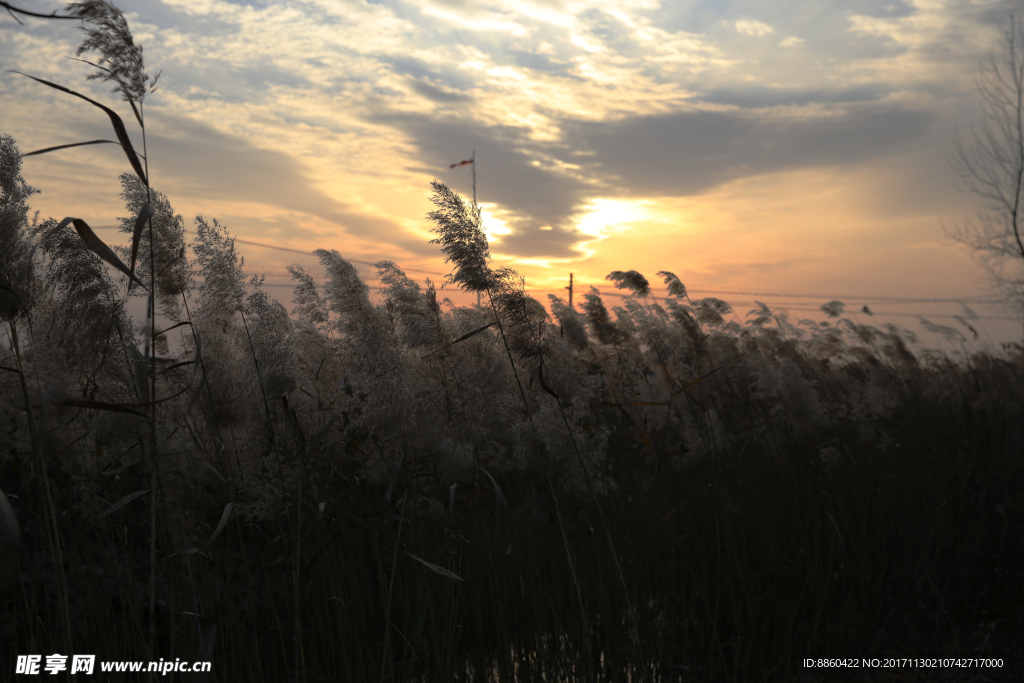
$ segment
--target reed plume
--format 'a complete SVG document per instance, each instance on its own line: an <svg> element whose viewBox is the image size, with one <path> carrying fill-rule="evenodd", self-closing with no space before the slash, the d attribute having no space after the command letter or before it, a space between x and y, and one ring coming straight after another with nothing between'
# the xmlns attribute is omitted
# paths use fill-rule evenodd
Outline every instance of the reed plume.
<svg viewBox="0 0 1024 683"><path fill-rule="evenodd" d="M614 271L605 277L606 279L615 282L616 286L621 289L626 288L631 289L636 296L647 297L650 293L650 284L642 274L634 270L628 271Z"/></svg>
<svg viewBox="0 0 1024 683"><path fill-rule="evenodd" d="M709 297L693 302L696 313L697 320L702 324L714 327L720 326L725 323L724 316L732 312L731 306L723 300L712 297Z"/></svg>
<svg viewBox="0 0 1024 683"><path fill-rule="evenodd" d="M438 325L439 306L436 301L436 293L430 284L427 292L421 292L419 285L410 278L392 261L384 260L373 264L378 272L378 277L384 288L385 306L395 325L395 330L403 344L411 348L438 347L443 341L443 335Z"/></svg>
<svg viewBox="0 0 1024 683"><path fill-rule="evenodd" d="M34 271L33 248L28 231L28 198L39 191L27 184L21 174L22 158L14 138L3 133L0 137L0 252L5 256L0 261L0 320L11 320L30 311L34 291L32 287Z"/></svg>
<svg viewBox="0 0 1024 683"><path fill-rule="evenodd" d="M455 269L446 277L445 284L455 284L465 291L483 293L495 286L495 277L488 264L490 256L487 238L482 228L482 217L480 206L470 206L459 196L443 183L434 181L430 184L434 191L431 201L440 208L427 214L428 218L438 226L431 231L438 233L440 237L430 240L431 245L440 243L446 256L445 263L455 262Z"/></svg>
<svg viewBox="0 0 1024 683"><path fill-rule="evenodd" d="M336 313L346 322L355 322L367 316L372 308L368 295L369 289L360 279L355 267L335 250L318 249L315 253L319 256L321 263L327 271L328 281L324 288L327 301L332 311Z"/></svg>
<svg viewBox="0 0 1024 683"><path fill-rule="evenodd" d="M126 101L133 105L142 103L147 93L154 90L160 74L153 78L151 83L145 69L142 46L136 44L123 13L108 0L88 0L84 3L68 3L69 14L82 20L81 30L86 33L86 37L76 50L76 57L90 51L100 52L98 63L92 64L102 72L90 74L87 79L101 79L105 81L112 81L116 84L112 92L120 92Z"/></svg>
<svg viewBox="0 0 1024 683"><path fill-rule="evenodd" d="M155 189L147 187L137 175L124 172L119 179L122 187L121 198L125 203L128 216L119 218L120 232L133 235L138 217L148 204L151 208L152 230L141 231L137 251L141 257L137 272L139 278L147 290L153 289L152 279L156 282L156 295L163 314L176 319L180 314L179 305L182 294L190 290L192 286L192 276L187 255L184 221L181 215L175 213L167 197ZM113 246L114 251L125 261L131 261L133 247ZM150 243L152 234L152 250Z"/></svg>
<svg viewBox="0 0 1024 683"><path fill-rule="evenodd" d="M315 326L325 326L329 320L329 312L326 303L323 299L318 286L311 274L298 264L286 266L292 278L297 282L293 291L293 302L295 306L292 313L298 316L299 320L309 323ZM326 326L323 331L327 331Z"/></svg>
<svg viewBox="0 0 1024 683"><path fill-rule="evenodd" d="M204 280L198 287L199 305L197 315L207 320L229 321L242 307L245 295L244 257L240 256L235 247L235 240L215 218L208 220L202 216L195 216L196 236L190 244L196 256L193 272Z"/></svg>
<svg viewBox="0 0 1024 683"><path fill-rule="evenodd" d="M514 314L516 310L514 287L516 272L506 268L499 273L494 273L487 264L490 259L488 241L482 227L482 215L480 207L474 202L471 207L459 196L442 183L433 180L431 185L434 190L431 200L439 209L428 213L428 218L438 226L430 231L438 233L439 237L429 242L442 244L442 252L446 254L445 263L455 262L455 269L446 278L446 284L458 284L463 291L487 293L509 360L523 402L524 410L529 411L529 405L512 356L512 352L494 298L495 294L504 294L502 304L505 310Z"/></svg>
<svg viewBox="0 0 1024 683"><path fill-rule="evenodd" d="M657 275L662 276L668 288L669 295L679 298L688 298L686 287L676 275L669 271L658 271Z"/></svg>
<svg viewBox="0 0 1024 683"><path fill-rule="evenodd" d="M569 344L575 348L581 350L588 347L588 339L585 327L585 318L578 312L572 309L566 301L550 293L548 297L552 313L562 330L562 335Z"/></svg>
<svg viewBox="0 0 1024 683"><path fill-rule="evenodd" d="M49 348L46 357L68 369L77 368L90 375L95 358L108 356L122 347L125 342L134 343L134 333L116 282L110 275L104 263L80 238L70 227L49 218L34 229L35 238L46 261L41 280L48 296L37 304L50 313L41 319L39 333Z"/></svg>
<svg viewBox="0 0 1024 683"><path fill-rule="evenodd" d="M619 327L616 323L612 322L609 314L600 297L600 292L592 286L590 292L584 294L584 302L582 306L592 333L602 344L615 345L625 342L628 334Z"/></svg>

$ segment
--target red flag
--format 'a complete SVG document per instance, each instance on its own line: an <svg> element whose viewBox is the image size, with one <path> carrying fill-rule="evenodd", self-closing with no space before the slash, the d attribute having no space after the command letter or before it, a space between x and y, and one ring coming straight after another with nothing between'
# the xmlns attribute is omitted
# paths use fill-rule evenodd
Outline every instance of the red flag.
<svg viewBox="0 0 1024 683"><path fill-rule="evenodd" d="M454 169L454 168L463 166L468 165L473 163L473 160L464 160L460 162L455 164L450 165L450 169Z"/></svg>

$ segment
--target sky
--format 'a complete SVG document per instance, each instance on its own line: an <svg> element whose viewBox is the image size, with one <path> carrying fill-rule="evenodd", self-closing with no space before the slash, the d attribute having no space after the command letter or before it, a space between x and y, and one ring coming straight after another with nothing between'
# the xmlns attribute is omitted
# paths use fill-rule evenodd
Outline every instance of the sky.
<svg viewBox="0 0 1024 683"><path fill-rule="evenodd" d="M296 263L322 275L314 249L334 249L353 262L368 285L378 285L372 262L391 259L422 285L426 276L439 286L450 270L430 228L431 181L438 180L471 200L474 166L449 167L475 154L476 188L495 268L510 265L526 279L526 292L547 306L549 292L565 297L572 272L575 303L594 285L611 309L625 293L604 277L613 270L637 270L665 297L661 269L675 273L695 297L715 296L731 303L741 323L757 299L799 318L824 319L820 305L839 298L853 311L867 303L876 315L860 322L894 322L929 340L919 316L944 326L977 312L984 342L1020 341L1022 315L981 303L992 297L985 271L947 231L978 213L980 200L964 190L949 162L956 130L967 140L983 121L975 80L1019 4L1005 1L879 0L756 2L720 0L420 0L344 1L119 0L151 76L162 70L157 89L144 102L151 185L167 196L193 236L195 215L216 218L236 237L248 272L266 274L269 293L292 309L287 264ZM117 176L131 168L115 145L95 145L25 158L23 176L42 192L31 200L43 217L83 217L108 244L126 241L113 227L125 212ZM58 82L115 108L141 150L141 135L128 105L105 82L85 80L93 68L69 59L84 36L74 22L0 16L0 67ZM12 135L22 151L113 136L108 117L90 104L6 71L0 73L0 132ZM43 14L64 8L51 0L22 0L11 4ZM476 300L451 286L438 293L461 305Z"/></svg>

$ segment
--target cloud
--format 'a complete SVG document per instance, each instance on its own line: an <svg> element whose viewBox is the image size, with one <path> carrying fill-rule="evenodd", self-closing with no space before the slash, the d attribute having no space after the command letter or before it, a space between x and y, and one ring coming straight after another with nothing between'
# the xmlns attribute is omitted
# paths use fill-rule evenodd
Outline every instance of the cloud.
<svg viewBox="0 0 1024 683"><path fill-rule="evenodd" d="M268 215L247 227L255 231L281 231L281 219L313 216L326 223L325 230L436 258L438 249L402 226L425 226L429 179L440 179L468 198L472 193L470 169L447 169L477 148L479 201L496 209L511 232L495 235L496 253L539 258L578 258L577 246L594 236L576 226L599 200L697 196L736 179L794 169L861 164L888 179L908 148L926 143L948 148L954 109L976 101L963 62L974 73L982 44L988 50L1010 4L914 3L903 0L852 0L841 6L777 5L707 0L600 2L596 0L306 0L302 3L221 0L122 1L153 71L163 67L162 89L146 104L155 184L172 198L235 201L238 215ZM13 40L0 42L0 61L29 72L51 57L60 70L81 69L62 81L75 88L86 67L62 61L80 37L59 22L36 22L9 32ZM892 214L921 200L908 194L933 169L904 165L900 183L893 183ZM110 137L109 128L86 134L95 111L77 101L68 121L67 141ZM0 80L0 100L16 104L23 85ZM31 106L50 117L46 92Z"/></svg>
<svg viewBox="0 0 1024 683"><path fill-rule="evenodd" d="M472 96L466 95L443 88L437 87L429 83L413 79L409 79L409 86L417 93L431 101L440 104L470 104L475 100Z"/></svg>
<svg viewBox="0 0 1024 683"><path fill-rule="evenodd" d="M720 88L707 91L699 95L699 99L706 102L755 109L778 106L802 106L827 103L833 104L878 101L893 91L883 84L864 84L840 88L827 87L813 88L799 88L769 87L754 85L741 88Z"/></svg>
<svg viewBox="0 0 1024 683"><path fill-rule="evenodd" d="M390 244L418 254L432 254L437 250L425 247L422 241L408 236L401 226L389 219L367 214L318 190L300 164L288 154L258 147L248 139L223 133L204 123L190 118L150 112L147 140L151 158L160 165L154 167L154 186L172 196L187 196L194 199L252 203L290 212L300 212L333 224L349 235L373 240L384 245Z"/></svg>
<svg viewBox="0 0 1024 683"><path fill-rule="evenodd" d="M735 23L735 28L737 32L748 35L758 37L774 33L774 29L770 26L762 22L751 20L737 20Z"/></svg>
<svg viewBox="0 0 1024 683"><path fill-rule="evenodd" d="M722 262L701 267L697 274L713 282L727 282L734 279L739 279L745 276L756 275L762 276L781 273L792 270L796 267L816 263L819 259L807 257L809 258L789 258L766 262Z"/></svg>
<svg viewBox="0 0 1024 683"><path fill-rule="evenodd" d="M475 147L478 162L479 202L499 205L512 232L498 237L500 252L521 257L575 257L577 245L590 237L575 227L575 221L590 202L601 197L675 197L699 195L738 178L800 168L846 165L885 158L911 145L934 129L934 116L927 111L878 102L885 89L865 87L836 91L770 91L752 95L748 106L821 102L833 104L827 116L755 116L748 112L694 110L664 114L626 117L616 121L559 120L560 140L532 140L529 128L434 118L426 115L394 112L375 116L373 121L395 127L409 138L416 149L413 156L429 164L406 170L428 173L467 197L472 196L471 175L447 169Z"/></svg>
<svg viewBox="0 0 1024 683"><path fill-rule="evenodd" d="M700 194L722 184L741 177L803 167L842 165L882 158L895 153L932 131L935 117L925 109L910 109L879 103L853 105L819 118L754 116L741 111L689 111L658 115L631 117L615 122L565 122L564 127L570 158L585 168L585 174L602 178L620 196L683 196Z"/></svg>

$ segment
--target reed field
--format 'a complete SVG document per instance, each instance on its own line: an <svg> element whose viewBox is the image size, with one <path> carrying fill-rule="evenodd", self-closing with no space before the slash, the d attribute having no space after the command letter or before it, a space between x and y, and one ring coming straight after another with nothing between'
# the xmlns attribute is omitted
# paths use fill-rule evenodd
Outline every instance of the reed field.
<svg viewBox="0 0 1024 683"><path fill-rule="evenodd" d="M121 176L125 246L107 246L78 218L30 220L32 193L15 139L0 135L0 481L20 528L20 553L0 518L0 585L11 575L0 609L0 682L30 680L14 673L18 654L94 654L98 660L212 661L210 673L151 675L149 679L258 682L383 681L1001 681L1024 677L1024 346L982 351L969 330L935 326L948 345L945 352L915 350L909 331L870 324L870 311L848 312L842 302L821 302L827 322L796 320L763 304L748 313L712 297L693 301L672 271L657 272L669 296L656 298L644 273L614 270L606 280L632 294L610 312L594 287L571 302L549 295L548 308L525 294L525 281L511 268L493 268L478 206L434 181L428 221L452 271L445 283L481 295L478 306L453 307L428 279L421 287L390 260L375 264L383 289L379 304L339 250L318 249L324 279L293 265L294 297L286 309L245 273L229 227L199 215L190 226L149 182L146 151L134 149L119 114L90 99L109 118L130 170ZM88 30L79 54L98 53L96 77L113 82L145 135L143 101L154 86L122 14L106 1L72 4ZM803 661L829 658L967 658L1000 666L810 669ZM96 673L97 680L143 680L147 674ZM144 320L127 313L135 296L149 302ZM83 98L70 84L36 82Z"/></svg>

